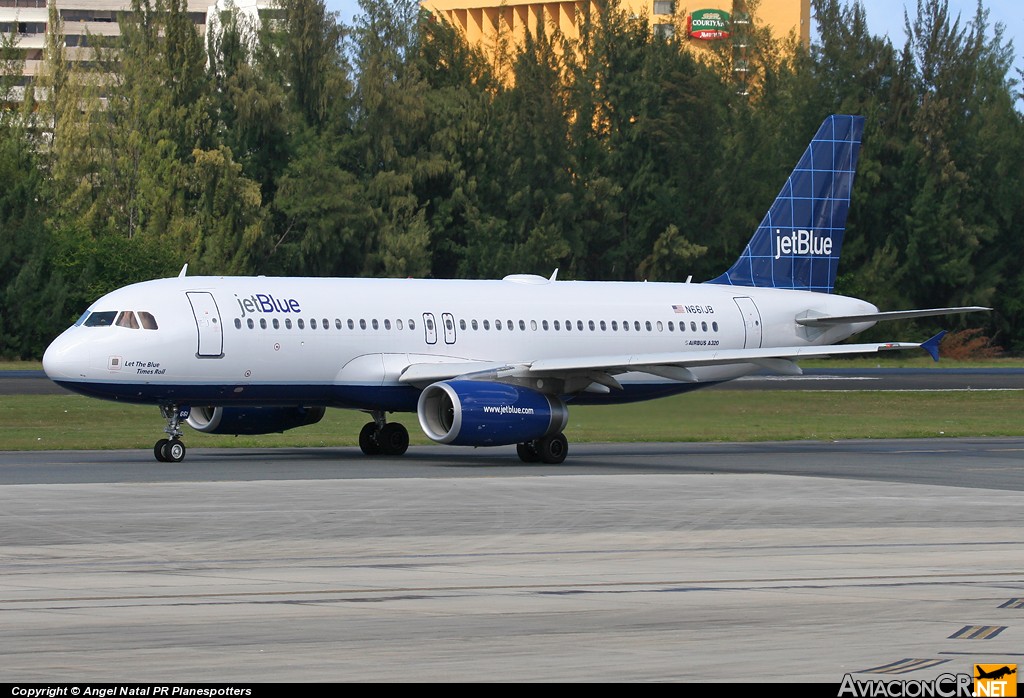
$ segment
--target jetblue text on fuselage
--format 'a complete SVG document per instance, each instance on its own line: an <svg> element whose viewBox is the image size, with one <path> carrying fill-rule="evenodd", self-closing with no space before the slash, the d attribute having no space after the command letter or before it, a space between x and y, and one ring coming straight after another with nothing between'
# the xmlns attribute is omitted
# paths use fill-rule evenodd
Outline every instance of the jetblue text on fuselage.
<svg viewBox="0 0 1024 698"><path fill-rule="evenodd" d="M248 298L239 298L236 294L236 299L242 311L242 318L248 314L281 312L282 313L297 313L301 312L300 306L298 301L294 299L279 299L269 294L257 293Z"/></svg>
<svg viewBox="0 0 1024 698"><path fill-rule="evenodd" d="M833 242L831 238L818 236L813 231L803 230L793 230L786 236L777 228L775 242L775 259L779 259L783 255L812 255L831 256L833 247Z"/></svg>

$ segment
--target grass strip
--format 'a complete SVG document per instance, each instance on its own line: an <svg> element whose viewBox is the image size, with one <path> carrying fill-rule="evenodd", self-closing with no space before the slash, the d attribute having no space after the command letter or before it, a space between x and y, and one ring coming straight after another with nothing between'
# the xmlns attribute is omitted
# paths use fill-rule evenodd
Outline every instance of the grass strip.
<svg viewBox="0 0 1024 698"><path fill-rule="evenodd" d="M746 391L708 390L631 405L571 407L566 435L571 442L824 440L938 437L1023 436L1024 422L1019 415L1024 396L1018 391L850 391ZM156 407L121 404L72 395L0 395L0 450L151 448L165 425ZM186 444L191 447L246 447L355 446L359 430L368 417L357 411L331 409L320 423L279 434L241 437L199 434L186 427ZM388 417L408 426L414 445L431 443L421 433L415 415L399 414Z"/></svg>

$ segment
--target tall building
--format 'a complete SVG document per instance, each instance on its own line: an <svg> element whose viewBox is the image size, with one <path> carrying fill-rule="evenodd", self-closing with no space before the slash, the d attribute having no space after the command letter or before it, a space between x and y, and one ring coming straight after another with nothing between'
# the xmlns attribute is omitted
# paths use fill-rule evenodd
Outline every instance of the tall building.
<svg viewBox="0 0 1024 698"><path fill-rule="evenodd" d="M16 94L12 95L12 101L20 102L23 90L42 69L49 19L48 0L0 0L0 35L15 37L18 54L24 62ZM96 37L119 36L118 14L131 9L131 0L55 0L63 27L66 59L73 61L85 61L91 58L89 43ZM255 21L279 11L272 9L273 0L186 0L186 11L202 36L207 28L229 4Z"/></svg>
<svg viewBox="0 0 1024 698"><path fill-rule="evenodd" d="M622 9L636 16L647 16L656 33L665 36L684 31L686 43L696 52L723 41L731 42L738 77L743 81L746 61L746 40L752 22L769 29L773 36L780 39L793 36L806 47L810 44L810 0L688 0L685 6L681 0L619 0ZM577 38L579 26L585 16L596 11L601 0L558 0L550 3L534 0L422 0L423 7L445 18L462 31L469 42L478 44L487 52L502 43L514 45L522 40L527 32L536 35L540 26L557 29L565 36Z"/></svg>

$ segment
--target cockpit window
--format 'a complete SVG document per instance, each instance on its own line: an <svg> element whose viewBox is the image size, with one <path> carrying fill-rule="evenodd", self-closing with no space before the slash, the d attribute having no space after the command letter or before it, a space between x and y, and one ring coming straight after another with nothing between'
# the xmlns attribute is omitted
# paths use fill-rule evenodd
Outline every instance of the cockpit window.
<svg viewBox="0 0 1024 698"><path fill-rule="evenodd" d="M82 325L90 327L104 327L113 325L129 329L138 329L157 330L158 326L154 316L150 312L142 311L121 310L121 311L85 312L74 325L78 326Z"/></svg>
<svg viewBox="0 0 1024 698"><path fill-rule="evenodd" d="M118 326L133 329L139 329L139 324L134 312L130 311L121 311L117 317L115 324Z"/></svg>
<svg viewBox="0 0 1024 698"><path fill-rule="evenodd" d="M114 320L117 315L117 311L104 311L102 312L93 312L88 315L83 324L89 327L98 327L109 326L113 324Z"/></svg>

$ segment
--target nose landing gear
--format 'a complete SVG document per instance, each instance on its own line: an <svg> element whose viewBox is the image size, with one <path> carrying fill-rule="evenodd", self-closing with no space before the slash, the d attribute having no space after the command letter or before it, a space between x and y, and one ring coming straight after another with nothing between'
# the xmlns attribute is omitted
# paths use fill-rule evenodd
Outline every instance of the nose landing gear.
<svg viewBox="0 0 1024 698"><path fill-rule="evenodd" d="M158 462L180 462L185 458L186 448L181 439L183 433L180 427L182 415L177 405L160 405L161 414L167 419L167 426L164 431L170 437L158 440L154 446L154 456Z"/></svg>

